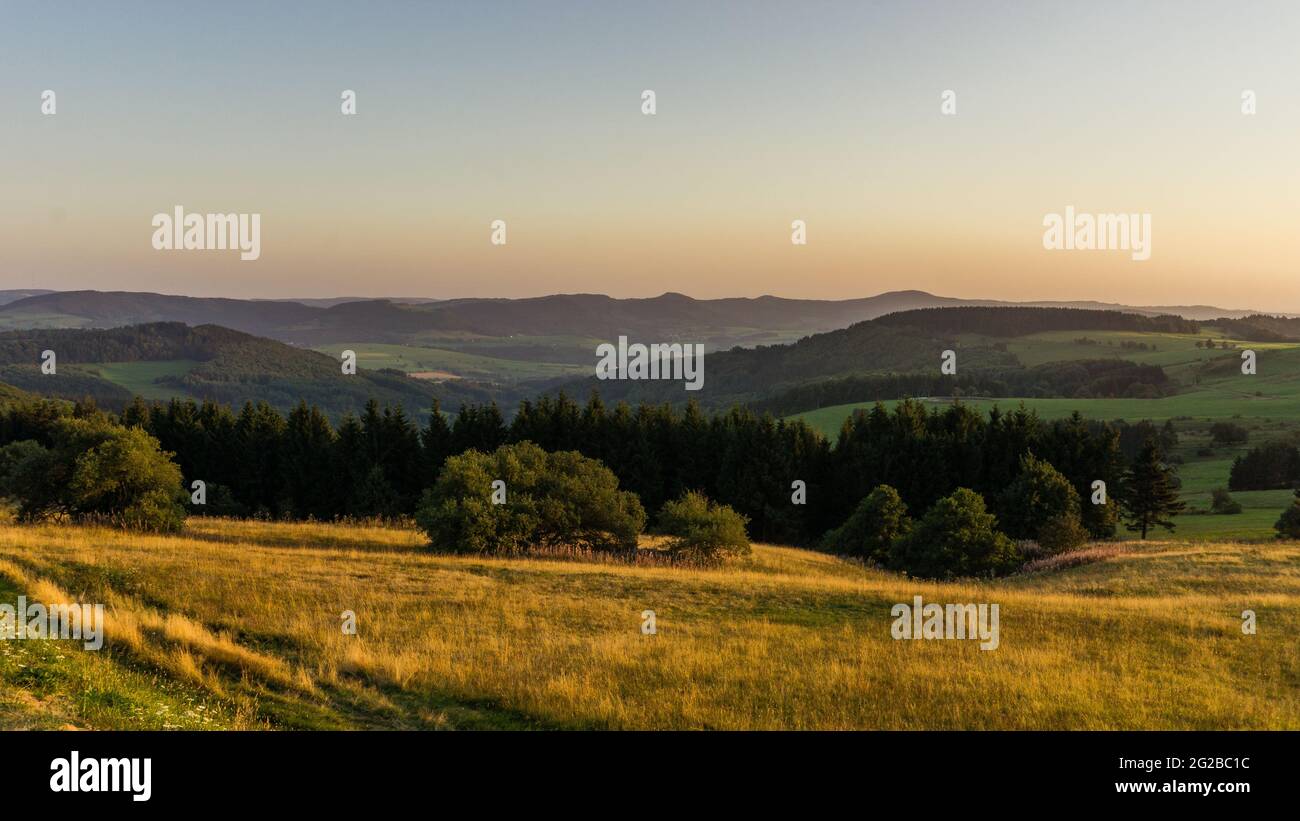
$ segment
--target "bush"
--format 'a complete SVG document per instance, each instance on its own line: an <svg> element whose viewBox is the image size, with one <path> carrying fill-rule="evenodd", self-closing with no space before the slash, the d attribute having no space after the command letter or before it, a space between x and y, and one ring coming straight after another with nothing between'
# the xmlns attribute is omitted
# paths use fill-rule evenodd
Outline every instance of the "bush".
<svg viewBox="0 0 1300 821"><path fill-rule="evenodd" d="M996 529L997 519L987 512L983 498L978 493L966 488L959 488L950 495L936 502L907 537L896 540L891 551L891 566L915 576L926 578L948 578L962 576L986 576L1009 572L1017 566L1019 558L1010 539Z"/></svg>
<svg viewBox="0 0 1300 821"><path fill-rule="evenodd" d="M1295 498L1291 506L1284 511L1274 526L1278 533L1279 538L1300 539L1300 490L1295 490Z"/></svg>
<svg viewBox="0 0 1300 821"><path fill-rule="evenodd" d="M692 491L665 503L658 516L657 524L659 532L670 537L668 550L674 557L701 563L714 563L726 556L747 555L751 552L745 527L748 520L729 506L712 502L701 493Z"/></svg>
<svg viewBox="0 0 1300 821"><path fill-rule="evenodd" d="M601 463L573 451L548 453L531 442L500 446L490 455L473 449L447 459L434 485L425 491L415 515L417 526L428 536L433 547L444 551L486 554L518 554L534 548L570 547L585 550L634 551L647 515L635 494L619 490L617 477ZM493 481L505 481L506 493L505 504L493 504Z"/></svg>
<svg viewBox="0 0 1300 821"><path fill-rule="evenodd" d="M1242 513L1242 505L1231 498L1228 490L1224 488L1215 488L1212 492L1211 512L1215 514L1224 514L1229 515Z"/></svg>
<svg viewBox="0 0 1300 821"><path fill-rule="evenodd" d="M1214 444L1221 445L1245 444L1249 438L1248 430L1242 426L1229 422L1215 422L1208 429Z"/></svg>
<svg viewBox="0 0 1300 821"><path fill-rule="evenodd" d="M863 498L848 519L839 527L826 533L821 542L821 549L829 552L858 556L882 565L888 562L892 543L907 534L912 526L905 504L895 489L888 485L882 484L875 487L870 494Z"/></svg>
<svg viewBox="0 0 1300 821"><path fill-rule="evenodd" d="M1001 520L1004 531L1014 539L1032 539L1038 541L1043 548L1051 550L1053 545L1064 545L1063 549L1076 546L1087 539L1087 533L1082 528L1079 495L1070 481L1045 460L1038 459L1030 453L1022 456L1020 472L1001 495L1000 504L1003 513ZM1049 527L1053 532L1045 537L1042 531ZM1081 530L1084 534L1082 538L1072 541Z"/></svg>
<svg viewBox="0 0 1300 821"><path fill-rule="evenodd" d="M1047 555L1065 552L1075 549L1088 541L1090 535L1077 516L1065 514L1049 518L1039 529L1038 543Z"/></svg>
<svg viewBox="0 0 1300 821"><path fill-rule="evenodd" d="M184 520L184 495L180 470L160 448L157 440L139 428L123 428L102 417L58 419L51 431L52 448L30 440L15 442L0 450L0 493L19 501L19 517L26 521L65 517L78 521L96 521L134 530L170 532L180 529Z"/></svg>

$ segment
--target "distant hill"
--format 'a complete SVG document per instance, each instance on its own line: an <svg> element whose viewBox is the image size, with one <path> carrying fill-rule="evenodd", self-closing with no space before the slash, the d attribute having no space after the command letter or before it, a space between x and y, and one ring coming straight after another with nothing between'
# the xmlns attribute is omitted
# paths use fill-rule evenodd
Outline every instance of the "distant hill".
<svg viewBox="0 0 1300 821"><path fill-rule="evenodd" d="M188 326L178 322L162 322L112 329L61 329L0 332L0 381L33 393L71 399L91 396L107 407L120 407L137 395L158 399L175 395L239 405L246 401L265 401L283 411L303 399L336 416L348 411L358 412L371 397L390 404L402 403L413 415L425 414L435 397L453 412L461 402L482 402L491 398L485 390L463 382L430 382L387 370L360 370L354 375L343 375L337 358L213 325ZM39 372L40 353L47 349L56 351L58 368L54 376Z"/></svg>
<svg viewBox="0 0 1300 821"><path fill-rule="evenodd" d="M1110 331L1198 333L1199 323L1171 316L1157 317L1111 311L1056 308L1008 307L954 307L900 311L838 330L809 336L792 344L735 349L706 355L703 390L688 393L680 380L600 380L593 377L555 386L572 396L584 397L593 389L608 401L684 403L692 398L705 407L720 408L739 403L791 412L806 404L814 408L828 393L861 392L864 398L894 398L956 387L976 391L998 387L1073 395L1079 388L1121 396L1138 382L1147 394L1164 392L1167 381L1160 367L1141 368L1130 363L1085 363L1064 371L1059 366L1027 370L1007 348L1003 339L1045 331ZM944 350L958 352L960 380L940 375L940 359Z"/></svg>
<svg viewBox="0 0 1300 821"><path fill-rule="evenodd" d="M385 301L402 304L424 304L441 301L435 298L417 297L335 297L333 298L289 298L270 300L260 299L255 301L295 302L309 306L325 308L350 302Z"/></svg>
<svg viewBox="0 0 1300 821"><path fill-rule="evenodd" d="M37 289L29 289L23 290L0 290L0 307L15 301L45 294L53 293L53 291Z"/></svg>
<svg viewBox="0 0 1300 821"><path fill-rule="evenodd" d="M878 325L925 328L937 332L975 334L996 337L1017 337L1045 331L1081 330L1183 333L1197 334L1201 326L1198 322L1175 316L1151 316L1120 312L1071 308L1033 308L1027 307L965 307L949 309L920 309L893 313L875 320Z"/></svg>
<svg viewBox="0 0 1300 821"><path fill-rule="evenodd" d="M840 301L796 300L771 297L700 300L671 293L648 299L619 299L593 294L556 295L524 299L459 299L418 303L388 300L275 301L185 297L147 293L78 291L37 295L0 306L0 327L113 327L159 321L177 321L192 325L213 324L306 346L361 340L390 343L413 343L435 340L559 335L605 339L623 335L692 340L716 347L773 340L772 334L788 336L838 328L893 311L960 302L915 291L890 293L863 299Z"/></svg>
<svg viewBox="0 0 1300 821"><path fill-rule="evenodd" d="M250 300L190 297L147 293L84 291L40 293L0 303L0 329L67 327L104 328L163 321L218 325L307 347L358 341L413 345L430 344L468 349L485 340L514 340L517 357L524 360L556 355L590 357L593 345L539 346L535 338L544 337L607 341L623 335L643 341L703 342L709 350L789 342L810 334L838 329L891 313L926 308L1018 305L994 300L966 300L911 290L884 293L866 298L834 301L772 297L697 299L673 292L645 299L619 299L597 294L563 294L523 299L379 300L352 299ZM1025 303L1024 307L1086 308L1149 315L1174 314L1197 319L1245 317L1253 313L1201 306L1157 308L1119 306L1090 302Z"/></svg>
<svg viewBox="0 0 1300 821"><path fill-rule="evenodd" d="M1300 318L1281 316L1273 316L1253 314L1242 318L1221 320L1215 323L1227 334L1254 341L1300 341Z"/></svg>
<svg viewBox="0 0 1300 821"><path fill-rule="evenodd" d="M265 301L191 297L129 292L71 291L42 294L0 305L0 328L49 328L54 327L111 328L155 322L180 322L190 325L214 324L258 335L269 335L269 331L290 328L310 321L322 310L294 302Z"/></svg>
<svg viewBox="0 0 1300 821"><path fill-rule="evenodd" d="M764 400L816 380L869 373L916 373L915 368L931 366L934 346L952 347L957 335L990 335L983 345L964 345L963 365L991 368L1019 367L1014 357L996 349L996 337L1016 331L1013 326L994 333L977 319L1008 310L1040 310L1041 329L1162 328L1195 332L1194 322L1213 322L1219 334L1255 341L1300 340L1300 320L1199 306L1162 308L1109 306L1093 302L1026 304L952 298L911 289L840 301L773 298L695 299L675 292L645 299L619 299L597 294L562 294L523 299L371 300L346 297L292 300L247 300L123 292L81 291L38 293L0 305L0 329L105 329L163 322L218 326L302 348L371 350L363 364L381 362L446 381L437 390L448 395L486 388L504 404L558 385L587 390L562 373L594 366L597 345L625 336L632 342L702 343L710 356L709 386L700 400L716 405ZM157 397L189 371L181 364L100 373L123 390ZM605 385L608 395L680 401L665 385ZM898 336L878 327L810 341L787 353L763 352L875 320L886 326L907 325L912 329ZM265 376L269 384L283 377L268 361ZM739 347L757 351L749 357L726 352ZM887 383L874 383L868 393L891 389ZM107 386L100 385L106 401L116 401ZM222 380L206 379L208 391Z"/></svg>

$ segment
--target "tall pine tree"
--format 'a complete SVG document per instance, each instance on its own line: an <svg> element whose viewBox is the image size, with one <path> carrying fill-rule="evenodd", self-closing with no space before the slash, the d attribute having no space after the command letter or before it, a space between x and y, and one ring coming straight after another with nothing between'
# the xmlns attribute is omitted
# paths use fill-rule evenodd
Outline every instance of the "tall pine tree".
<svg viewBox="0 0 1300 821"><path fill-rule="evenodd" d="M1140 532L1142 540L1146 538L1149 530L1157 525L1170 531L1174 529L1173 517L1183 510L1184 504L1179 499L1170 469L1163 463L1159 449L1154 440L1148 439L1125 475L1121 503L1125 516L1126 527L1131 531Z"/></svg>

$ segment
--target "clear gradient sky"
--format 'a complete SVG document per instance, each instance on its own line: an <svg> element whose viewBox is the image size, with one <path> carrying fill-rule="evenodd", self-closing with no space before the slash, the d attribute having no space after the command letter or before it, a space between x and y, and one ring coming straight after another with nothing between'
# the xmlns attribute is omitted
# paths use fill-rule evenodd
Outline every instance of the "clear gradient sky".
<svg viewBox="0 0 1300 821"><path fill-rule="evenodd" d="M210 296L527 296L562 292L847 298L912 287L952 296L1016 299L1093 299L1145 304L1202 303L1300 313L1300 4L1293 2L854 2L484 2L32 3L0 2L0 288L142 290ZM229 252L155 252L150 219L178 204L190 211L261 213L262 256L248 263ZM1128 253L1044 251L1042 219L1071 205L1086 212L1151 212L1152 259L1135 263ZM508 245L490 245L489 222L508 221ZM341 90L358 92L357 116L339 113ZM789 243L794 218L808 222L808 246ZM939 113L944 88L957 92L957 116ZM657 91L658 114L641 114L641 90ZM1257 92L1258 114L1241 115L1242 89ZM58 114L40 114L42 90L57 92Z"/></svg>

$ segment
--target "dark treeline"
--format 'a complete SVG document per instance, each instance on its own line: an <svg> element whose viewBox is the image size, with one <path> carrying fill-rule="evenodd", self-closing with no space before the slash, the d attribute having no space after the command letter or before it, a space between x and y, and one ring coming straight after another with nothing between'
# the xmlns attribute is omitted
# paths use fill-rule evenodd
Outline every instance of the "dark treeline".
<svg viewBox="0 0 1300 821"><path fill-rule="evenodd" d="M1171 315L1149 316L1110 310L1039 307L991 306L963 306L959 308L926 308L900 312L879 317L874 322L883 325L904 325L922 327L935 333L974 334L998 337L1015 337L1048 331L1077 330L1156 332L1197 334L1201 323Z"/></svg>
<svg viewBox="0 0 1300 821"><path fill-rule="evenodd" d="M839 404L925 396L979 397L1153 398L1166 395L1172 388L1162 367L1114 359L1096 359L1044 364L1025 369L967 369L957 375L925 373L864 374L824 380L797 386L775 396L749 404L757 411L785 415Z"/></svg>
<svg viewBox="0 0 1300 821"><path fill-rule="evenodd" d="M1294 341L1300 338L1300 319L1281 316L1253 315L1239 319L1227 318L1216 319L1213 323L1224 335L1243 340L1268 342L1285 341Z"/></svg>
<svg viewBox="0 0 1300 821"><path fill-rule="evenodd" d="M1288 442L1272 442L1254 448L1235 459L1231 468L1228 488L1233 491L1284 489L1300 487L1300 449Z"/></svg>
<svg viewBox="0 0 1300 821"><path fill-rule="evenodd" d="M1131 461L1136 457L1148 441L1154 441L1162 457L1173 452L1179 442L1179 437L1171 421L1167 420L1161 427L1149 420L1143 420L1133 423L1129 423L1122 419L1108 423L1119 435L1119 448L1123 457Z"/></svg>
<svg viewBox="0 0 1300 821"><path fill-rule="evenodd" d="M360 416L346 415L336 429L320 410L301 404L285 417L266 404L247 404L238 412L211 402L132 403L121 415L123 425L144 427L173 455L188 485L196 479L207 483L206 513L323 519L410 514L448 456L472 449L491 451L505 443L532 441L547 450L575 450L606 463L652 515L667 501L695 489L749 517L750 536L758 540L808 544L842 522L877 484L893 485L911 510L921 512L960 486L984 494L995 513L1001 492L1019 473L1022 455L1029 452L1055 466L1084 498L1083 523L1097 537L1113 532L1113 505L1088 505L1095 479L1116 492L1124 466L1118 429L1078 417L1046 423L1024 408L984 416L960 404L929 412L920 403L905 401L889 411L882 405L847 419L834 445L802 421L779 420L741 408L708 416L692 403L683 410L650 405L606 407L596 395L583 405L563 396L524 402L508 424L496 404L463 407L451 422L435 406L427 424L420 426L400 408L369 403ZM16 404L0 415L0 446L21 439L43 440L59 411L53 403ZM791 503L796 480L806 483L806 504Z"/></svg>

